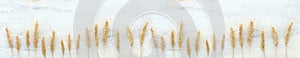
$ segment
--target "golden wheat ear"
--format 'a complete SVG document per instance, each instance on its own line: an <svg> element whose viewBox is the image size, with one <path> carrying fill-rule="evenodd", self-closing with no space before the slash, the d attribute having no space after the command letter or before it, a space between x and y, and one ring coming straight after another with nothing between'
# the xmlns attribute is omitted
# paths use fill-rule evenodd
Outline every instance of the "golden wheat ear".
<svg viewBox="0 0 300 58"><path fill-rule="evenodd" d="M18 54L18 58L20 58L20 54L19 56L20 52L21 44L18 34L16 37L16 47Z"/></svg>
<svg viewBox="0 0 300 58"><path fill-rule="evenodd" d="M210 47L209 42L207 39L205 44L206 46L207 58L209 58L210 51Z"/></svg>
<svg viewBox="0 0 300 58"><path fill-rule="evenodd" d="M180 58L182 57L182 48L183 44L182 46L183 38L183 24L182 21L179 27L178 36L178 45L180 49Z"/></svg>
<svg viewBox="0 0 300 58"><path fill-rule="evenodd" d="M86 58L90 58L90 54L89 56L90 52L91 42L90 35L90 31L86 26L85 30L86 34L86 45L88 49L88 57Z"/></svg>
<svg viewBox="0 0 300 58"><path fill-rule="evenodd" d="M156 55L157 57L155 58L158 58L158 45L157 40L155 34L155 32L153 28L151 28L151 33L154 46L156 49Z"/></svg>
<svg viewBox="0 0 300 58"><path fill-rule="evenodd" d="M191 58L191 52L190 43L190 39L188 38L186 43L187 45L187 53L189 57L190 58Z"/></svg>
<svg viewBox="0 0 300 58"><path fill-rule="evenodd" d="M68 48L69 54L69 58L73 58L71 56L72 42L72 41L70 33L68 35Z"/></svg>
<svg viewBox="0 0 300 58"><path fill-rule="evenodd" d="M243 24L240 24L239 29L239 41L240 39L239 43L240 41L240 46L242 50L242 57L244 58L244 45L243 32Z"/></svg>
<svg viewBox="0 0 300 58"><path fill-rule="evenodd" d="M52 31L52 34L50 43L50 47L52 55L52 58L54 58L55 45L56 33L55 31Z"/></svg>
<svg viewBox="0 0 300 58"><path fill-rule="evenodd" d="M263 52L264 56L264 58L266 58L265 51L265 34L263 30L261 33L261 48Z"/></svg>
<svg viewBox="0 0 300 58"><path fill-rule="evenodd" d="M128 26L127 28L127 31L128 37L130 48L130 58L132 58L132 49L134 41L133 39L133 35L131 30Z"/></svg>
<svg viewBox="0 0 300 58"><path fill-rule="evenodd" d="M200 38L201 34L200 36L200 31L197 32L196 40L195 49L197 56L197 58L199 58L199 54L200 46Z"/></svg>
<svg viewBox="0 0 300 58"><path fill-rule="evenodd" d="M6 31L6 35L10 49L11 49L12 58L14 58L13 47L13 39L11 37L10 32L7 26L5 30Z"/></svg>
<svg viewBox="0 0 300 58"><path fill-rule="evenodd" d="M175 44L175 38L174 40L175 36L174 31L172 31L171 34L171 45L173 50L172 51L172 57L174 58L175 56L174 52Z"/></svg>
<svg viewBox="0 0 300 58"><path fill-rule="evenodd" d="M145 25L144 25L142 30L140 34L140 55L141 57L140 58L144 57L141 55L143 55L142 52L142 47L144 42L145 36L147 29L148 23L147 21Z"/></svg>
<svg viewBox="0 0 300 58"><path fill-rule="evenodd" d="M252 45L251 47L252 43L252 39L254 31L254 22L252 21L250 21L248 32L248 38L247 36L248 41L247 39L249 48L248 51L249 51L248 55L249 53L249 58L251 58L251 51Z"/></svg>
<svg viewBox="0 0 300 58"><path fill-rule="evenodd" d="M26 32L26 46L28 50L30 49L30 33L28 29ZM30 52L29 50L28 53L28 58L30 58Z"/></svg>
<svg viewBox="0 0 300 58"><path fill-rule="evenodd" d="M277 58L277 54L278 44L278 37L277 32L275 28L275 27L272 26L272 36L274 40L274 44L276 48L276 53L275 58Z"/></svg>
<svg viewBox="0 0 300 58"><path fill-rule="evenodd" d="M77 37L76 50L76 58L78 58L78 54L80 47L80 35L77 36Z"/></svg>
<svg viewBox="0 0 300 58"><path fill-rule="evenodd" d="M65 50L64 42L65 41L61 40L61 48L62 54L62 58L64 58Z"/></svg>
<svg viewBox="0 0 300 58"><path fill-rule="evenodd" d="M289 58L288 57L287 51L288 45L288 41L289 43L290 36L293 26L293 24L295 23L291 22L288 27L285 35L285 49L286 47L285 52L285 57Z"/></svg>
<svg viewBox="0 0 300 58"><path fill-rule="evenodd" d="M232 58L234 58L234 50L236 45L235 40L236 42L235 37L235 33L233 32L235 32L231 26L231 30L230 28L231 32L231 38L232 50Z"/></svg>
<svg viewBox="0 0 300 58"><path fill-rule="evenodd" d="M44 57L45 58L46 58L46 48L45 44L46 46L45 41L43 36L41 44L42 49L42 53Z"/></svg>
<svg viewBox="0 0 300 58"><path fill-rule="evenodd" d="M164 54L165 48L166 46L165 41L163 36L161 36L161 46L162 54L162 58L164 58Z"/></svg>

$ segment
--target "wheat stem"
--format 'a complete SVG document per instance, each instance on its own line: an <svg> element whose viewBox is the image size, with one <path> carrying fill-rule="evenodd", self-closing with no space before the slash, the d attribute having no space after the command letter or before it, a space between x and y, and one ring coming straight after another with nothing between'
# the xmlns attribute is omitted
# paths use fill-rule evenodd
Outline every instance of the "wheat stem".
<svg viewBox="0 0 300 58"><path fill-rule="evenodd" d="M244 58L244 45L243 32L243 26L244 25L240 24L239 29L239 34L240 46L242 50L242 58Z"/></svg>
<svg viewBox="0 0 300 58"><path fill-rule="evenodd" d="M171 45L173 49L172 52L172 58L176 57L175 56L174 53L175 41L174 37L175 39L174 32L173 30L171 33Z"/></svg>
<svg viewBox="0 0 300 58"><path fill-rule="evenodd" d="M20 51L21 44L20 41L18 34L16 37L16 47L18 54L18 58L20 58L19 54L21 53L19 53Z"/></svg>
<svg viewBox="0 0 300 58"><path fill-rule="evenodd" d="M26 32L26 44L28 51L28 58L30 58L30 50L29 52L30 44L30 34L28 30Z"/></svg>
<svg viewBox="0 0 300 58"><path fill-rule="evenodd" d="M224 57L223 53L225 46L225 33L222 38L221 46L222 52L221 50L222 56L222 58Z"/></svg>
<svg viewBox="0 0 300 58"><path fill-rule="evenodd" d="M88 28L84 28L86 29L86 41L87 45L86 45L88 48L88 58L90 58L90 48L91 44L90 41L91 43L90 36L90 32Z"/></svg>
<svg viewBox="0 0 300 58"><path fill-rule="evenodd" d="M34 41L33 45L34 43L35 53L35 58L36 58L36 50L38 46L39 32L39 22L37 21L35 22L34 31Z"/></svg>
<svg viewBox="0 0 300 58"><path fill-rule="evenodd" d="M64 58L65 50L64 43L62 39L61 41L61 48L62 54L62 58Z"/></svg>
<svg viewBox="0 0 300 58"><path fill-rule="evenodd" d="M145 25L144 25L142 30L140 34L140 55L141 57L139 58L143 58L142 50L143 46L142 48L144 42L146 30L147 30L148 23L147 21Z"/></svg>
<svg viewBox="0 0 300 58"><path fill-rule="evenodd" d="M77 38L76 51L76 58L78 58L78 54L80 47L80 35L78 35Z"/></svg>
<svg viewBox="0 0 300 58"><path fill-rule="evenodd" d="M182 57L182 48L183 36L183 24L182 21L179 27L178 36L178 45L180 49L181 53L180 51L180 58Z"/></svg>
<svg viewBox="0 0 300 58"><path fill-rule="evenodd" d="M161 36L161 46L162 54L162 58L164 58L164 54L165 48L166 44L165 46L165 41L163 36Z"/></svg>
<svg viewBox="0 0 300 58"><path fill-rule="evenodd" d="M293 22L291 22L288 27L285 35L285 49L286 47L285 52L285 57L287 58L288 54L287 55L288 42L289 42L290 36L292 29L293 26Z"/></svg>
<svg viewBox="0 0 300 58"><path fill-rule="evenodd" d="M43 36L41 44L42 49L42 53L44 57L45 58L46 58L46 47L44 46L46 46L45 42L44 38L45 39Z"/></svg>
<svg viewBox="0 0 300 58"><path fill-rule="evenodd" d="M205 42L206 46L207 58L209 58L210 52L210 48L208 40L206 40L206 44Z"/></svg>
<svg viewBox="0 0 300 58"><path fill-rule="evenodd" d="M120 33L121 32L117 31L116 36L117 40L116 38L116 47L119 53L119 58L121 58L120 45Z"/></svg>
<svg viewBox="0 0 300 58"><path fill-rule="evenodd" d="M189 57L190 58L191 58L191 52L190 43L190 39L188 38L186 43L187 45L187 53Z"/></svg>
<svg viewBox="0 0 300 58"><path fill-rule="evenodd" d="M14 58L13 47L13 41L11 37L10 32L7 26L5 30L6 31L6 35L10 49L11 49L12 57L13 58Z"/></svg>
<svg viewBox="0 0 300 58"><path fill-rule="evenodd" d="M264 58L266 58L265 53L265 34L263 30L261 33L261 48L263 52L264 56Z"/></svg>
<svg viewBox="0 0 300 58"><path fill-rule="evenodd" d="M52 57L53 58L54 58L55 43L56 33L55 31L52 31L52 35L51 39L50 46Z"/></svg>
<svg viewBox="0 0 300 58"><path fill-rule="evenodd" d="M157 40L155 34L155 32L153 28L151 28L151 32L152 38L154 45L154 46L156 50L156 58L158 58L158 47Z"/></svg>
<svg viewBox="0 0 300 58"><path fill-rule="evenodd" d="M234 58L234 50L236 45L235 40L236 42L235 37L235 33L233 32L235 32L231 26L231 30L230 28L231 32L231 38L232 50L233 50L232 53L232 58Z"/></svg>
<svg viewBox="0 0 300 58"><path fill-rule="evenodd" d="M248 38L249 51L249 58L250 58L251 54L251 47L252 39L254 31L254 22L252 21L250 21L249 30L248 31L248 35L247 40Z"/></svg>
<svg viewBox="0 0 300 58"><path fill-rule="evenodd" d="M278 41L278 36L275 28L273 26L272 29L272 36L274 40L274 44L276 48L276 52L274 53L276 53L275 58L277 58L277 53Z"/></svg>

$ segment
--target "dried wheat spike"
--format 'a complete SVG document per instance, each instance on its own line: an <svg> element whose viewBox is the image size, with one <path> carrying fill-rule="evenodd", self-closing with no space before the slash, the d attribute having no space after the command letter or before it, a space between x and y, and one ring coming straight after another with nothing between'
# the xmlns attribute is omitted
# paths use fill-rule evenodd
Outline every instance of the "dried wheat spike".
<svg viewBox="0 0 300 58"><path fill-rule="evenodd" d="M127 31L129 39L130 46L133 47L133 45L134 41L132 32L130 28L128 26Z"/></svg>
<svg viewBox="0 0 300 58"><path fill-rule="evenodd" d="M141 47L143 45L145 36L146 31L147 29L148 23L147 21L145 25L144 25L142 30L140 34L140 41Z"/></svg>
<svg viewBox="0 0 300 58"><path fill-rule="evenodd" d="M50 43L50 47L52 55L52 58L54 58L53 53L54 55L55 45L56 33L55 31L52 31L51 42Z"/></svg>
<svg viewBox="0 0 300 58"><path fill-rule="evenodd" d="M254 22L252 20L250 23L248 33L249 31L248 36L248 45L251 46L253 33L254 33Z"/></svg>
<svg viewBox="0 0 300 58"><path fill-rule="evenodd" d="M120 53L120 33L121 32L117 31L116 36L116 47L119 53Z"/></svg>
<svg viewBox="0 0 300 58"><path fill-rule="evenodd" d="M105 23L103 31L104 32L103 37L103 43L106 48L107 42L108 38L107 40L108 36L109 30L109 22L107 21L105 21Z"/></svg>
<svg viewBox="0 0 300 58"><path fill-rule="evenodd" d="M95 24L94 29L94 39L96 48L98 48L99 44L98 31L98 24Z"/></svg>
<svg viewBox="0 0 300 58"><path fill-rule="evenodd" d="M187 53L189 57L190 58L191 58L191 52L190 43L190 39L188 38L186 43L187 45Z"/></svg>
<svg viewBox="0 0 300 58"><path fill-rule="evenodd" d="M46 48L45 44L46 46L45 41L43 36L41 44L42 49L42 53L44 57L45 58L46 58Z"/></svg>

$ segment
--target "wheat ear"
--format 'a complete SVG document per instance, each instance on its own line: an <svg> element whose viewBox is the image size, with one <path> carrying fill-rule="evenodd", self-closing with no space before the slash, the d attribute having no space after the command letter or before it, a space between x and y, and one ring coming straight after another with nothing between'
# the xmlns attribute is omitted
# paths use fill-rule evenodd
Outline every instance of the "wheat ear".
<svg viewBox="0 0 300 58"><path fill-rule="evenodd" d="M90 54L89 56L90 52L91 43L90 34L90 30L88 28L84 28L86 29L86 44L88 45L86 45L88 48L88 58L90 58Z"/></svg>
<svg viewBox="0 0 300 58"><path fill-rule="evenodd" d="M293 22L291 22L288 27L285 35L285 57L288 58L287 56L288 56L287 52L288 44L290 38L291 30L292 32Z"/></svg>
<svg viewBox="0 0 300 58"><path fill-rule="evenodd" d="M212 40L213 40L213 45L212 45L214 52L215 56L214 54L214 58L216 58L216 53L217 55L216 50L216 37L214 33Z"/></svg>
<svg viewBox="0 0 300 58"><path fill-rule="evenodd" d="M69 54L69 58L73 58L71 56L72 42L72 41L70 33L68 35L68 48Z"/></svg>
<svg viewBox="0 0 300 58"><path fill-rule="evenodd" d="M54 54L55 46L56 32L54 31L52 31L51 42L50 43L50 47L52 55L52 58L54 58Z"/></svg>
<svg viewBox="0 0 300 58"><path fill-rule="evenodd" d="M121 32L117 31L116 36L116 47L120 55L119 58L121 57L120 48L120 33Z"/></svg>
<svg viewBox="0 0 300 58"><path fill-rule="evenodd" d="M20 58L20 49L21 45L20 40L18 34L16 37L16 47L18 54L18 58Z"/></svg>
<svg viewBox="0 0 300 58"><path fill-rule="evenodd" d="M190 58L191 58L191 52L190 43L190 39L188 38L186 43L187 45L187 53L189 57Z"/></svg>
<svg viewBox="0 0 300 58"><path fill-rule="evenodd" d="M173 49L172 52L172 58L174 58L175 57L174 52L175 45L175 41L174 37L175 39L174 31L172 31L171 34L171 45Z"/></svg>
<svg viewBox="0 0 300 58"><path fill-rule="evenodd" d="M78 58L78 54L80 47L80 39L81 41L80 36L79 34L77 37L76 50L76 58Z"/></svg>
<svg viewBox="0 0 300 58"><path fill-rule="evenodd" d="M207 39L205 44L206 46L207 58L209 58L210 50L209 41Z"/></svg>
<svg viewBox="0 0 300 58"><path fill-rule="evenodd" d="M263 52L264 56L264 58L266 58L265 51L265 34L263 30L261 33L261 48Z"/></svg>
<svg viewBox="0 0 300 58"><path fill-rule="evenodd" d="M240 24L239 29L239 34L240 46L242 50L242 58L244 58L244 45L243 32L243 26L244 25Z"/></svg>
<svg viewBox="0 0 300 58"><path fill-rule="evenodd" d="M153 39L154 46L156 49L156 57L158 58L158 45L157 40L155 34L155 32L153 28L151 28L152 39Z"/></svg>
<svg viewBox="0 0 300 58"><path fill-rule="evenodd" d="M162 58L164 58L164 54L165 48L166 46L165 41L163 36L161 36L161 46L162 54Z"/></svg>
<svg viewBox="0 0 300 58"><path fill-rule="evenodd" d="M140 58L144 57L143 56L142 51L142 47L144 42L145 36L145 34L147 30L148 23L147 21L145 25L144 25L142 30L140 34L140 55L141 57Z"/></svg>
<svg viewBox="0 0 300 58"><path fill-rule="evenodd" d="M6 35L10 49L11 49L12 58L14 58L13 47L13 39L11 37L10 32L8 28L7 26L5 30L6 30Z"/></svg>
<svg viewBox="0 0 300 58"><path fill-rule="evenodd" d="M34 44L33 42L35 50L35 54L34 58L36 58L36 51L38 46L39 32L39 22L37 21L35 22L34 31Z"/></svg>
<svg viewBox="0 0 300 58"><path fill-rule="evenodd" d="M130 28L128 26L127 31L128 36L130 47L130 51L131 49L130 54L130 58L132 58L132 49L134 41L132 32Z"/></svg>
<svg viewBox="0 0 300 58"><path fill-rule="evenodd" d="M248 31L248 35L247 40L248 38L248 43L249 49L248 47L249 51L248 49L249 53L249 58L250 58L251 54L251 47L253 46L251 46L253 34L254 32L254 22L252 21L250 21L249 30Z"/></svg>
<svg viewBox="0 0 300 58"><path fill-rule="evenodd" d="M45 42L45 38L43 36L41 44L42 49L42 53L44 57L45 58L46 58L46 49Z"/></svg>
<svg viewBox="0 0 300 58"><path fill-rule="evenodd" d="M180 49L180 58L182 57L182 48L183 36L183 23L181 23L179 27L178 36L178 45Z"/></svg>
<svg viewBox="0 0 300 58"><path fill-rule="evenodd" d="M222 37L221 47L222 51L221 54L222 52L222 58L223 56L224 58L223 53L225 46L225 33Z"/></svg>
<svg viewBox="0 0 300 58"><path fill-rule="evenodd" d="M272 28L272 36L274 40L274 44L276 48L276 53L275 58L277 58L277 54L278 42L278 37L276 29L273 27Z"/></svg>
<svg viewBox="0 0 300 58"><path fill-rule="evenodd" d="M235 32L234 34L235 30L234 32L233 28L229 29L231 30L231 38L232 50L232 58L234 58L234 50L236 45L235 40L236 42L235 37Z"/></svg>
<svg viewBox="0 0 300 58"><path fill-rule="evenodd" d="M98 24L95 24L94 27L94 39L96 50L98 51L99 42L98 33ZM97 52L97 58L99 58L99 52Z"/></svg>
<svg viewBox="0 0 300 58"><path fill-rule="evenodd" d="M199 58L199 53L200 47L199 43L200 45L200 38L201 34L200 36L200 31L197 32L196 41L195 48L197 56L197 58Z"/></svg>
<svg viewBox="0 0 300 58"><path fill-rule="evenodd" d="M64 58L65 50L64 42L65 41L61 40L61 48L62 54L62 58Z"/></svg>
<svg viewBox="0 0 300 58"><path fill-rule="evenodd" d="M30 49L30 33L27 29L26 34L26 45L27 49ZM30 58L30 51L28 51L28 58Z"/></svg>
<svg viewBox="0 0 300 58"><path fill-rule="evenodd" d="M108 38L109 28L109 21L105 21L105 23L103 31L104 32L103 37L104 51L104 57L106 57L106 47Z"/></svg>

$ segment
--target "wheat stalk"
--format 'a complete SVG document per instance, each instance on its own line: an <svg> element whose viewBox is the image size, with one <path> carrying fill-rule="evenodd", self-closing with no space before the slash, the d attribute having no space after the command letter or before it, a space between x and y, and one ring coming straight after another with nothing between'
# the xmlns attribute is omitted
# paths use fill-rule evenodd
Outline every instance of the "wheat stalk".
<svg viewBox="0 0 300 58"><path fill-rule="evenodd" d="M131 29L128 27L127 30L129 40L130 48L131 52L130 50L130 58L132 58L132 49L134 41Z"/></svg>
<svg viewBox="0 0 300 58"><path fill-rule="evenodd" d="M90 49L91 45L90 41L91 42L90 36L90 32L88 28L84 28L86 29L86 44L88 45L86 45L88 48L88 58L90 58L90 54L89 56L90 53Z"/></svg>
<svg viewBox="0 0 300 58"><path fill-rule="evenodd" d="M207 58L209 58L210 50L210 48L208 40L207 39L205 44L206 46Z"/></svg>
<svg viewBox="0 0 300 58"><path fill-rule="evenodd" d="M14 58L13 47L13 39L11 37L10 32L8 28L7 26L5 30L6 30L6 35L10 49L11 49L12 58Z"/></svg>
<svg viewBox="0 0 300 58"><path fill-rule="evenodd" d="M26 32L26 46L28 50L30 47L30 34L28 30ZM28 51L28 58L30 58L30 51Z"/></svg>
<svg viewBox="0 0 300 58"><path fill-rule="evenodd" d="M65 50L65 48L63 40L61 40L61 48L62 54L62 58L64 58Z"/></svg>
<svg viewBox="0 0 300 58"><path fill-rule="evenodd" d="M54 31L52 31L52 35L50 45L51 52L52 54L52 58L54 58L54 54L55 46L56 32Z"/></svg>
<svg viewBox="0 0 300 58"><path fill-rule="evenodd" d="M291 22L288 27L285 35L285 49L286 47L285 52L285 57L289 56L288 55L287 52L288 44L290 37L290 35L292 30L293 22Z"/></svg>
<svg viewBox="0 0 300 58"><path fill-rule="evenodd" d="M248 33L248 38L247 36L248 41L249 49L248 47L249 51L249 58L251 55L251 47L252 39L254 31L254 23L255 22L251 21L250 22Z"/></svg>
<svg viewBox="0 0 300 58"><path fill-rule="evenodd" d="M18 34L16 37L16 47L18 54L18 58L20 58L20 49L21 45L20 40Z"/></svg>
<svg viewBox="0 0 300 58"><path fill-rule="evenodd" d="M33 58L36 58L36 51L38 46L39 32L39 23L40 22L36 21L34 27L34 41L33 45L34 43L35 53L35 57Z"/></svg>
<svg viewBox="0 0 300 58"><path fill-rule="evenodd" d="M154 46L156 49L156 54L157 58L158 58L158 45L157 40L155 34L155 32L153 28L151 28L151 32L154 45Z"/></svg>
<svg viewBox="0 0 300 58"><path fill-rule="evenodd" d="M103 37L104 51L104 57L106 57L106 47L108 38L109 28L109 21L105 21L105 23L103 31L104 32Z"/></svg>
<svg viewBox="0 0 300 58"><path fill-rule="evenodd" d="M42 39L41 45L42 49L42 53L44 57L45 58L46 58L46 49L44 37Z"/></svg>
<svg viewBox="0 0 300 58"><path fill-rule="evenodd" d="M80 35L78 35L77 38L76 51L76 58L78 58L78 54L80 47Z"/></svg>
<svg viewBox="0 0 300 58"><path fill-rule="evenodd" d="M191 58L191 52L190 43L190 39L188 38L186 43L187 45L187 53L189 57L190 58Z"/></svg>
<svg viewBox="0 0 300 58"><path fill-rule="evenodd" d="M174 58L175 55L174 54L175 40L174 37L175 39L174 31L172 31L171 34L171 43L172 49L173 47L172 54L173 58Z"/></svg>
<svg viewBox="0 0 300 58"><path fill-rule="evenodd" d="M179 27L178 36L178 45L180 49L180 58L182 57L182 47L183 35L183 23L181 23Z"/></svg>
<svg viewBox="0 0 300 58"><path fill-rule="evenodd" d="M99 42L98 33L98 24L95 24L94 27L94 38L96 50L98 51ZM97 52L97 57L99 58L99 52Z"/></svg>
<svg viewBox="0 0 300 58"><path fill-rule="evenodd" d="M223 58L223 53L225 46L225 33L222 38L221 47L222 51L221 54L222 52L222 56Z"/></svg>
<svg viewBox="0 0 300 58"><path fill-rule="evenodd" d="M233 32L235 32L231 26L231 30L230 28L231 32L231 38L232 50L232 58L234 58L234 50L236 45L235 40L236 42L235 37L235 33Z"/></svg>
<svg viewBox="0 0 300 58"><path fill-rule="evenodd" d="M261 48L263 52L264 56L264 58L266 58L265 53L265 34L263 30L261 33Z"/></svg>
<svg viewBox="0 0 300 58"><path fill-rule="evenodd" d="M164 58L164 54L165 48L166 46L165 41L163 36L161 36L161 46L162 54L162 58Z"/></svg>
<svg viewBox="0 0 300 58"><path fill-rule="evenodd" d="M214 55L215 53L214 58L216 58L216 53L217 55L216 50L216 37L214 33L213 38L213 46L212 46L214 51Z"/></svg>
<svg viewBox="0 0 300 58"><path fill-rule="evenodd" d="M244 45L243 32L243 26L244 25L240 24L239 29L239 34L240 46L242 49L242 57L244 58Z"/></svg>
<svg viewBox="0 0 300 58"><path fill-rule="evenodd" d="M119 58L121 57L120 48L120 33L121 32L117 31L116 36L116 47L120 55Z"/></svg>
<svg viewBox="0 0 300 58"><path fill-rule="evenodd" d="M69 32L68 37L68 48L69 54L69 58L73 58L71 56L72 42L70 33Z"/></svg>
<svg viewBox="0 0 300 58"><path fill-rule="evenodd" d="M143 55L142 52L142 47L144 42L145 36L145 34L147 30L148 23L147 21L145 25L144 25L142 30L140 34L140 55L141 57L140 58L144 57L141 55Z"/></svg>
<svg viewBox="0 0 300 58"><path fill-rule="evenodd" d="M272 36L274 40L274 42L276 49L276 53L275 58L277 58L277 54L278 42L278 36L275 28L273 26L272 29Z"/></svg>
<svg viewBox="0 0 300 58"><path fill-rule="evenodd" d="M200 41L200 35L201 37L199 30L197 33L196 40L195 51L196 49L197 58L199 58L199 54L200 46L199 47Z"/></svg>

